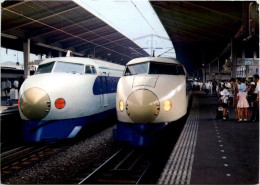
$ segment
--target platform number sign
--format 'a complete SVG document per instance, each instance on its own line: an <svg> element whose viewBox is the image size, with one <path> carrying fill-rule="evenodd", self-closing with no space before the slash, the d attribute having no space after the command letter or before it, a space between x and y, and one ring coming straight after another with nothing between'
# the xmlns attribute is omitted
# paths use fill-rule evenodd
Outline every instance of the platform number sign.
<svg viewBox="0 0 260 185"><path fill-rule="evenodd" d="M252 65L253 63L253 61L251 60L246 60L245 63L245 65Z"/></svg>

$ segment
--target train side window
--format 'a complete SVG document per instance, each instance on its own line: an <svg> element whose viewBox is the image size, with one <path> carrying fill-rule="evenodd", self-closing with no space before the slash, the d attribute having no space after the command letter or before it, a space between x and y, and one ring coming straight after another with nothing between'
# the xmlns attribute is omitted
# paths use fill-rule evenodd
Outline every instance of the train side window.
<svg viewBox="0 0 260 185"><path fill-rule="evenodd" d="M85 66L85 73L88 74L92 74L91 67L89 66Z"/></svg>
<svg viewBox="0 0 260 185"><path fill-rule="evenodd" d="M94 66L91 66L92 72L94 74L98 73L97 72Z"/></svg>

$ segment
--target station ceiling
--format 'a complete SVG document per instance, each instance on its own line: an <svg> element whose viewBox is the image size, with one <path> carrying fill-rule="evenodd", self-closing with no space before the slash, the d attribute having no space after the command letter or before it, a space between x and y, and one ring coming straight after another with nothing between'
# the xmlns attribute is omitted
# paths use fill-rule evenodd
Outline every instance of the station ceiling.
<svg viewBox="0 0 260 185"><path fill-rule="evenodd" d="M148 56L147 53L132 41L101 20L90 13L73 1L54 0L56 1L36 0L38 1L4 1L2 4L2 33L1 38L3 47L14 49L22 51L23 49L23 41L29 38L31 45L31 53L48 55L51 48L52 52L52 56L59 56L58 51L65 52L71 49L73 56L91 56L118 63L125 64L130 60L137 57Z"/></svg>
<svg viewBox="0 0 260 185"><path fill-rule="evenodd" d="M60 0L52 1L39 0L37 1L4 1L2 4L2 33L1 38L2 46L13 49L22 50L22 43L24 39L30 38L31 42L31 52L37 54L42 53L47 54L51 48L53 51L53 56L58 56L58 51L72 50L75 56L93 56L116 63L125 64L131 59L148 55L145 51L129 39L72 1L64 1ZM227 55L231 55L227 52L230 48L231 38L243 40L248 34L248 17L249 1L150 1L150 2L166 30L174 45L177 59L184 64L189 71L200 68L202 64L207 64L213 60L225 51ZM256 27L254 43L259 51L259 19L255 20ZM11 39L9 35L16 36Z"/></svg>
<svg viewBox="0 0 260 185"><path fill-rule="evenodd" d="M240 47L243 43L243 39L248 36L248 29L249 19L255 18L251 24L255 23L255 34L253 40L254 43L248 47L254 47L257 52L259 51L259 25L258 8L254 7L256 3L250 5L251 2L247 1L151 1L152 6L160 19L174 45L176 53L176 58L186 65L187 68L192 69L196 69L201 68L203 64L209 63L221 54L226 57L230 57L230 43L232 38L239 40L236 47ZM249 11L253 14L249 16Z"/></svg>

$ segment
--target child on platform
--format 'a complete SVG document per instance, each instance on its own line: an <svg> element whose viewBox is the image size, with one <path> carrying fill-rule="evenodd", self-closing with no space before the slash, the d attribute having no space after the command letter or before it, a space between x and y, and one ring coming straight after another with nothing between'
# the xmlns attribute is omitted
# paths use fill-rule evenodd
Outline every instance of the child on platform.
<svg viewBox="0 0 260 185"><path fill-rule="evenodd" d="M221 97L219 101L223 102L222 103L223 109L223 120L226 120L227 110L228 109L229 95L230 93L226 90L228 89L224 89L224 90L220 92Z"/></svg>
<svg viewBox="0 0 260 185"><path fill-rule="evenodd" d="M246 85L245 83L241 83L238 87L239 93L237 94L238 104L237 103L238 110L238 114L239 118L238 122L241 122L243 117L243 111L245 111L244 117L244 121L247 121L248 113L247 115L248 111L247 109L249 106L249 104L247 100L247 93L245 92L247 89Z"/></svg>

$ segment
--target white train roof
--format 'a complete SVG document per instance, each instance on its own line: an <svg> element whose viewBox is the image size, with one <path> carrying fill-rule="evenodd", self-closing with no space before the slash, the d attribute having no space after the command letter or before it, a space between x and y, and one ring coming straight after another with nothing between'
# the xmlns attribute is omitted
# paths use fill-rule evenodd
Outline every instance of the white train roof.
<svg viewBox="0 0 260 185"><path fill-rule="evenodd" d="M88 65L94 65L98 67L108 67L118 69L124 69L124 66L122 65L117 64L109 62L96 59L89 58L77 57L56 57L54 58L50 58L46 59L40 63L40 65L55 61L59 61L73 63Z"/></svg>
<svg viewBox="0 0 260 185"><path fill-rule="evenodd" d="M162 63L168 63L181 64L180 62L175 59L171 58L157 57L144 57L140 58L137 58L130 61L125 65L128 65L140 63L147 62L145 61L150 61Z"/></svg>

